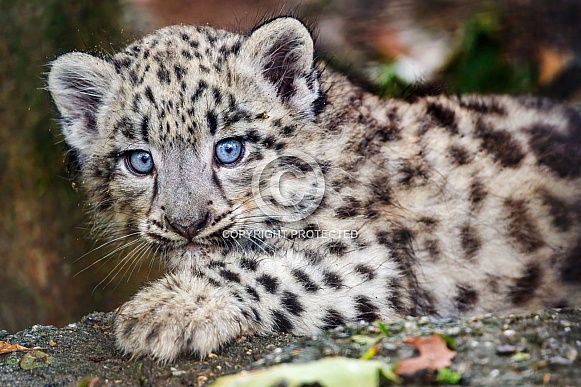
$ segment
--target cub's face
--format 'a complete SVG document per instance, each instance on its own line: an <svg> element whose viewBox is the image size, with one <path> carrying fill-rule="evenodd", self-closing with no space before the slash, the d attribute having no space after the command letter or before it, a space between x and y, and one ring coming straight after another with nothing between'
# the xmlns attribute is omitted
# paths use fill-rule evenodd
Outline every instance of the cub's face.
<svg viewBox="0 0 581 387"><path fill-rule="evenodd" d="M169 265L175 267L191 263L206 250L221 247L243 247L244 242L257 243L250 237L240 240L225 237L227 232L270 229L284 221L296 221L296 213L306 213L321 196L321 175L310 153L317 150L306 143L316 129L313 123L317 104L321 98L316 73L313 69L313 42L306 28L294 18L278 18L258 28L247 37L207 28L170 27L143 38L109 60L103 60L86 54L74 53L62 56L53 63L49 77L49 88L62 117L62 126L66 141L77 154L86 188L98 219L116 234L137 235L158 251L164 252Z"/></svg>

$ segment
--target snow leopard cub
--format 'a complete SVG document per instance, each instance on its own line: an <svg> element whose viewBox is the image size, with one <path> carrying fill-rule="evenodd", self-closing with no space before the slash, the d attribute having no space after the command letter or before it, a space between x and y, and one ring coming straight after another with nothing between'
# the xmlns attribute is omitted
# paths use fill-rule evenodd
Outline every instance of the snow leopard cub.
<svg viewBox="0 0 581 387"><path fill-rule="evenodd" d="M124 352L169 361L186 352L203 356L241 335L280 332L312 334L350 322L390 320L407 315L456 316L496 311L522 311L542 307L578 305L581 249L581 118L575 112L542 100L502 96L428 97L411 102L377 99L314 61L313 41L307 28L297 19L282 16L258 26L246 36L206 27L174 26L161 29L133 43L113 57L102 59L82 53L65 54L53 62L47 83L61 115L63 136L78 157L84 185L97 219L144 241L168 266L168 274L144 288L117 310L114 329L118 343Z"/></svg>

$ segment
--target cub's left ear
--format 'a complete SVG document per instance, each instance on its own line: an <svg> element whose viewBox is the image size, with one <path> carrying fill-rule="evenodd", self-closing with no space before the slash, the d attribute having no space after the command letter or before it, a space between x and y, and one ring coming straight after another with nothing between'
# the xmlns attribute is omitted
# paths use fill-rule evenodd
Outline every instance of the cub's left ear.
<svg viewBox="0 0 581 387"><path fill-rule="evenodd" d="M258 68L263 78L273 86L279 98L288 105L298 110L311 115L314 113L314 103L319 97L319 90L318 75L314 67L314 44L310 33L303 23L293 17L280 17L272 20L254 30L243 44L241 51L248 56L253 68Z"/></svg>

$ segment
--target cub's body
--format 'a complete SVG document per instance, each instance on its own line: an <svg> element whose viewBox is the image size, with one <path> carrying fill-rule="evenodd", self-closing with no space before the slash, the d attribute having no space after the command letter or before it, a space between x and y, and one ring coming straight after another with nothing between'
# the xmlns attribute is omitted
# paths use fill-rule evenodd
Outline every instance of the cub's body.
<svg viewBox="0 0 581 387"><path fill-rule="evenodd" d="M381 100L350 84L343 76L316 67L313 60L313 42L306 28L294 18L276 18L245 36L203 27L171 26L143 38L106 61L80 53L67 54L53 62L48 85L61 115L64 136L77 155L97 221L104 223L131 248L157 252L171 269L165 277L149 285L118 310L114 328L122 350L170 362L181 353L193 352L204 355L239 335L283 331L306 335L349 322L393 319L411 314L448 316L578 305L581 250L581 117L570 110L534 99L503 97L428 97L414 101Z"/></svg>

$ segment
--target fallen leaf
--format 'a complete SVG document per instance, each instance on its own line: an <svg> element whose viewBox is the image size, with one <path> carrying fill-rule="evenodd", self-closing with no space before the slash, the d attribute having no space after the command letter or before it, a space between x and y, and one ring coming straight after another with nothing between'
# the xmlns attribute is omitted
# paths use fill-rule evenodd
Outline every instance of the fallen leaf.
<svg viewBox="0 0 581 387"><path fill-rule="evenodd" d="M456 340L452 337L445 335L439 334L440 337L445 341L448 348L452 350L455 350L456 342Z"/></svg>
<svg viewBox="0 0 581 387"><path fill-rule="evenodd" d="M306 385L314 385L340 387L349 387L353 386L364 387L379 387L381 377L393 383L399 383L400 379L392 372L389 364L375 360L361 360L339 357L332 357L304 364L283 364L271 367L265 370L246 372L219 378L211 387L268 387L276 385L284 385L290 387L296 387Z"/></svg>
<svg viewBox="0 0 581 387"><path fill-rule="evenodd" d="M78 387L101 387L103 384L99 377L85 377L87 378L83 378L78 384Z"/></svg>
<svg viewBox="0 0 581 387"><path fill-rule="evenodd" d="M90 380L88 386L86 387L98 387L102 386L102 381L97 377L95 377Z"/></svg>
<svg viewBox="0 0 581 387"><path fill-rule="evenodd" d="M370 347L360 359L363 360L369 360L376 356L376 355L379 351L379 343L376 344Z"/></svg>
<svg viewBox="0 0 581 387"><path fill-rule="evenodd" d="M55 358L41 351L37 350L32 350L23 356L19 364L21 369L28 370L43 367L47 367L55 361Z"/></svg>
<svg viewBox="0 0 581 387"><path fill-rule="evenodd" d="M455 356L457 352L448 349L446 343L440 335L435 334L428 338L420 338L416 337L404 340L404 344L415 346L418 350L421 356L401 361L395 372L398 375L412 374L425 369L435 371L451 365L451 361Z"/></svg>
<svg viewBox="0 0 581 387"><path fill-rule="evenodd" d="M526 361L530 359L531 355L527 353L518 352L511 357L511 360L515 362L521 362Z"/></svg>
<svg viewBox="0 0 581 387"><path fill-rule="evenodd" d="M365 346L371 346L376 344L383 339L382 338L382 337L362 335L354 335L351 337L351 341L358 344Z"/></svg>
<svg viewBox="0 0 581 387"><path fill-rule="evenodd" d="M24 351L29 351L32 349L16 344L10 344L7 342L0 341L0 354L8 354L13 352Z"/></svg>
<svg viewBox="0 0 581 387"><path fill-rule="evenodd" d="M438 371L438 373L436 377L436 382L441 384L445 384L452 385L459 384L462 378L461 374L457 373L453 371L448 368L443 368Z"/></svg>
<svg viewBox="0 0 581 387"><path fill-rule="evenodd" d="M387 338L391 337L391 335L388 328L387 328L385 324L383 324L380 320L378 323L378 326L380 330Z"/></svg>

